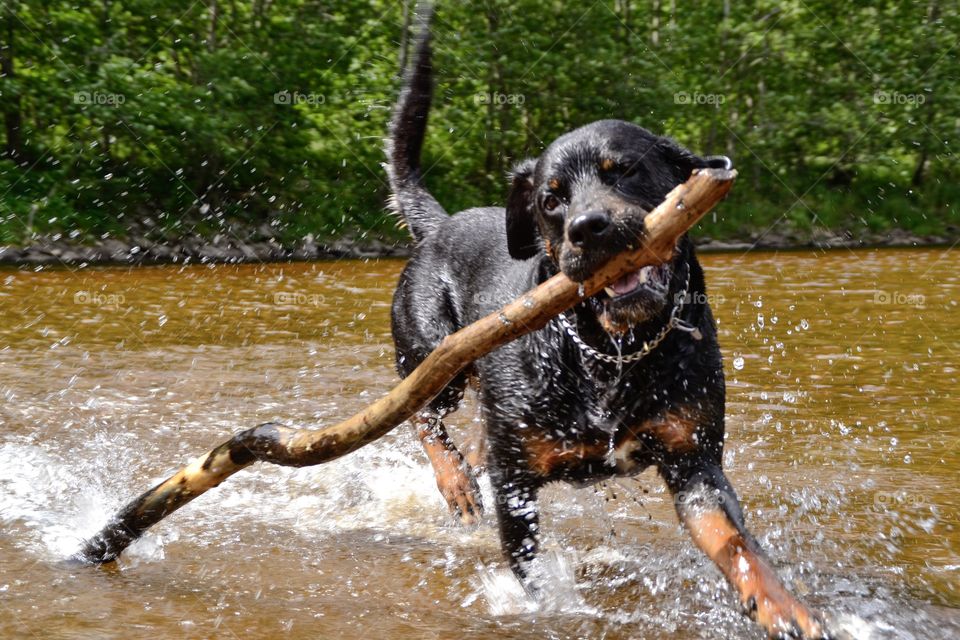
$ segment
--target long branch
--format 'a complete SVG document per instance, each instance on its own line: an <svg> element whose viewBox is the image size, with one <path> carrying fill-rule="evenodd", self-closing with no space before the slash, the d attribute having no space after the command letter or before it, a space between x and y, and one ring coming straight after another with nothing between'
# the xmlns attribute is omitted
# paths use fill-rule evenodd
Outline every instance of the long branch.
<svg viewBox="0 0 960 640"><path fill-rule="evenodd" d="M443 339L439 346L388 394L345 421L320 430L298 429L270 423L243 431L199 458L122 508L102 530L85 543L73 559L97 563L111 561L154 524L235 473L257 461L297 467L315 465L343 456L381 437L418 412L467 365L506 343L545 326L552 318L621 277L644 266L663 263L672 257L678 239L728 193L737 172L704 168L695 172L688 181L670 192L663 203L646 217L642 246L612 258L583 283L576 283L560 273L506 306Z"/></svg>

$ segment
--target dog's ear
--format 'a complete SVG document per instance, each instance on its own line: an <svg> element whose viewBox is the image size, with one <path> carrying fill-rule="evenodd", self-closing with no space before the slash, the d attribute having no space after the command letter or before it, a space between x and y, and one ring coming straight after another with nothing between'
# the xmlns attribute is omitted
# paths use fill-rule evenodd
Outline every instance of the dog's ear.
<svg viewBox="0 0 960 640"><path fill-rule="evenodd" d="M694 169L707 167L705 160L697 156L671 140L666 139L661 142L661 150L667 166L672 174L673 181L678 184L685 182L689 179Z"/></svg>
<svg viewBox="0 0 960 640"><path fill-rule="evenodd" d="M526 159L515 165L510 174L511 185L506 204L506 227L508 250L512 258L519 260L526 260L536 255L540 251L538 226L533 206L534 198L534 183L533 176L536 165L536 159Z"/></svg>
<svg viewBox="0 0 960 640"><path fill-rule="evenodd" d="M675 175L676 180L680 183L687 181L694 169L705 168L732 170L734 165L731 159L721 155L709 156L701 158L670 140L665 140L662 147L669 164Z"/></svg>
<svg viewBox="0 0 960 640"><path fill-rule="evenodd" d="M729 157L722 155L714 155L703 158L704 168L728 170L726 171L733 170L734 166L733 162Z"/></svg>

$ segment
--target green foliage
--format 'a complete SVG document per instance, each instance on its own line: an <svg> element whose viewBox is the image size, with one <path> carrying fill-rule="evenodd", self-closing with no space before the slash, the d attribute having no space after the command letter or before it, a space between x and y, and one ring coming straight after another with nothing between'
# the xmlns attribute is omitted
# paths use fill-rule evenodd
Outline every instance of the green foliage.
<svg viewBox="0 0 960 640"><path fill-rule="evenodd" d="M747 237L773 230L803 234L825 227L857 234L903 228L922 233L956 233L960 170L950 146L960 132L960 97L956 40L960 19L955 3L881 1L866 5L810 0L753 3L611 0L579 6L553 1L440 2L435 28L437 90L424 162L427 183L449 210L504 200L504 174L517 159L538 154L546 143L571 128L599 118L625 118L669 136L701 154L724 153L734 157L742 178L730 201L701 231L713 237ZM35 234L66 234L79 239L138 232L169 238L188 233L212 234L269 227L284 238L390 231L395 223L384 211L386 189L381 146L398 81L404 18L413 3L379 0L321 3L311 0L172 2L168 0L73 2L6 2L0 12L0 38L3 158L0 167L0 243L26 243Z"/></svg>

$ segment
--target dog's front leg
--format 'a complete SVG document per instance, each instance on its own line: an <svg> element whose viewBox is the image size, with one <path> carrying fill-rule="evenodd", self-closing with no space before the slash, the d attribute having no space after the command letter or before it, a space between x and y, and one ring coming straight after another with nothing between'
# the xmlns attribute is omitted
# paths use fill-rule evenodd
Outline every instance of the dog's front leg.
<svg viewBox="0 0 960 640"><path fill-rule="evenodd" d="M738 593L742 605L751 617L766 629L771 638L825 638L826 634L820 617L788 592L756 541L744 525L742 512L734 491L719 465L699 458L661 466L660 471L673 495L676 509L681 521L691 534L696 545L710 557Z"/></svg>
<svg viewBox="0 0 960 640"><path fill-rule="evenodd" d="M479 488L472 469L451 440L442 421L437 415L423 414L418 418L417 433L434 470L437 485L450 510L463 524L472 525L477 523L482 514L482 506Z"/></svg>
<svg viewBox="0 0 960 640"><path fill-rule="evenodd" d="M491 480L494 488L502 551L515 575L530 595L537 595L540 589L530 571L532 562L535 558L539 547L539 521L536 500L538 486L523 475L513 473L493 467L491 471Z"/></svg>

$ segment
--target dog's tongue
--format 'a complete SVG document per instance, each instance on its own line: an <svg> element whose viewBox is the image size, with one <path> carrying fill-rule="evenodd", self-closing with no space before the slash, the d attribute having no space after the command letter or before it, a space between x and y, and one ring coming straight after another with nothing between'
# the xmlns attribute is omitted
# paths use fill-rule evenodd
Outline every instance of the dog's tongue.
<svg viewBox="0 0 960 640"><path fill-rule="evenodd" d="M639 286L639 272L636 271L624 276L611 284L610 287L617 296L623 295L631 292Z"/></svg>

